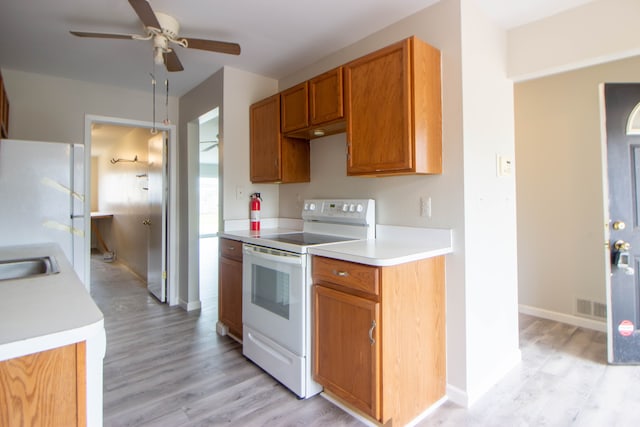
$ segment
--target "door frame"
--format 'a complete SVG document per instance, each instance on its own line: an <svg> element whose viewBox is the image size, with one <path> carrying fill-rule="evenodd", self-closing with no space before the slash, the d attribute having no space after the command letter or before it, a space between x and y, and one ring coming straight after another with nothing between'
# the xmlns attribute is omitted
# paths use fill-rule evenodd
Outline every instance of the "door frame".
<svg viewBox="0 0 640 427"><path fill-rule="evenodd" d="M167 197L167 223L168 229L166 235L168 241L178 242L177 201L177 156L176 125L167 125L151 122L105 116L85 114L84 135L85 157L84 161L85 175L84 183L85 189L84 210L86 219L84 224L85 244L85 285L90 291L90 269L91 227L90 215L91 209L91 128L93 123L153 129L168 132L168 153L166 153L167 165L168 190ZM165 264L167 268L167 303L171 306L177 305L179 301L179 290L177 284L178 271L179 269L177 244L169 244L165 243L167 250Z"/></svg>

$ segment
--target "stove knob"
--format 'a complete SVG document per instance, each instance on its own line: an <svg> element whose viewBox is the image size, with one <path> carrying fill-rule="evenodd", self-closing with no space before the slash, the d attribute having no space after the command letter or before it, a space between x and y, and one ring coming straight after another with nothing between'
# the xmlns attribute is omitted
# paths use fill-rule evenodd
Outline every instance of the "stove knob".
<svg viewBox="0 0 640 427"><path fill-rule="evenodd" d="M349 207L349 211L351 212L355 212L355 205L353 204L352 203Z"/></svg>
<svg viewBox="0 0 640 427"><path fill-rule="evenodd" d="M349 208L349 205L345 203L344 205L343 203L342 210L343 212L347 212Z"/></svg>
<svg viewBox="0 0 640 427"><path fill-rule="evenodd" d="M362 204L358 204L356 208L357 212L363 212L364 208Z"/></svg>
<svg viewBox="0 0 640 427"><path fill-rule="evenodd" d="M317 208L316 207L315 203L311 203L309 206L309 210L313 211Z"/></svg>
<svg viewBox="0 0 640 427"><path fill-rule="evenodd" d="M305 211L309 210L309 204L307 203L304 204L304 209Z"/></svg>

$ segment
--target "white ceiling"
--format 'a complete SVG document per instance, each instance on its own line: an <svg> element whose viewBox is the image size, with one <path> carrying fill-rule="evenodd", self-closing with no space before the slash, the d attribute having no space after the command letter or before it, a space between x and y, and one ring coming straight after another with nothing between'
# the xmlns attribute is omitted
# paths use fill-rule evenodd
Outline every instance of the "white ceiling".
<svg viewBox="0 0 640 427"><path fill-rule="evenodd" d="M0 15L0 68L44 74L148 91L151 86L151 71L160 82L169 76L170 94L179 97L196 86L225 65L279 79L396 21L434 4L437 0L148 0L154 11L169 13L180 22L182 36L237 42L243 48L240 57L182 48L175 49L186 71L167 74L163 67L153 67L151 41L77 38L69 34L69 30L112 33L143 34L142 25L127 0L3 0ZM476 0L496 22L506 28L512 28L588 2L593 0Z"/></svg>

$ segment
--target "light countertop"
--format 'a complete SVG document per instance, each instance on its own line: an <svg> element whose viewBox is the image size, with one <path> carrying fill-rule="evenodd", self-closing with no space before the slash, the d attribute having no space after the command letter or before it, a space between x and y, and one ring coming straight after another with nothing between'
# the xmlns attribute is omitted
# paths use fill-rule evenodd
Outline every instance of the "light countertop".
<svg viewBox="0 0 640 427"><path fill-rule="evenodd" d="M384 225L376 225L376 239L342 242L309 247L308 251L310 254L348 261L377 266L387 266L400 264L426 258L448 254L453 252L452 231L448 229L422 228ZM289 232L301 231L299 229L280 227L264 229L258 232L246 230L234 230L222 232L220 236L249 243L262 244L256 237Z"/></svg>
<svg viewBox="0 0 640 427"><path fill-rule="evenodd" d="M375 266L389 266L447 254L453 252L451 229L433 229L378 225L376 231L376 238L351 242L343 242L309 248L310 254Z"/></svg>
<svg viewBox="0 0 640 427"><path fill-rule="evenodd" d="M0 247L0 261L53 255L58 263L60 272L56 274L0 281L0 361L86 340L97 334L104 334L103 315L94 302L58 246L54 244L42 244L6 247Z"/></svg>

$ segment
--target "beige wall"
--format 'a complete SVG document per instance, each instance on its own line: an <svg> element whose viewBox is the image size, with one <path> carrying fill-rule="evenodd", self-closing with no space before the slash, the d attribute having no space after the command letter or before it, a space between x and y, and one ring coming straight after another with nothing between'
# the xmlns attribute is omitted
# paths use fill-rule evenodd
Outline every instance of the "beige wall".
<svg viewBox="0 0 640 427"><path fill-rule="evenodd" d="M180 305L189 308L199 308L198 231L196 225L198 220L197 179L199 172L198 153L199 145L197 117L219 106L220 162L220 178L223 220L249 218L248 201L248 194L257 191L262 192L265 201L263 213L264 217L278 217L278 186L270 185L253 185L249 179L249 105L277 91L277 82L270 78L228 67L224 67L180 99L180 173L181 239L179 282L189 284L180 288ZM239 185L245 189L246 198L236 199L236 189Z"/></svg>
<svg viewBox="0 0 640 427"><path fill-rule="evenodd" d="M110 250L115 252L118 260L126 265L146 282L147 274L147 252L148 231L146 226L142 225L142 221L149 216L148 193L144 188L147 184L148 180L136 176L148 173L148 141L152 136L148 129L136 128L120 139L108 145L108 149L104 150L98 158L97 165L97 180L98 192L97 209L101 212L110 213L114 215L110 223L105 223L102 228L104 240ZM137 156L139 162L131 163L126 162L110 163L112 158L132 159Z"/></svg>
<svg viewBox="0 0 640 427"><path fill-rule="evenodd" d="M640 82L640 58L636 57L516 84L515 89L515 112L518 176L517 180L519 285L520 305L564 315L574 315L576 311L575 298L581 298L605 304L605 273L604 235L606 220L602 187L603 163L600 121L599 84L606 82Z"/></svg>
<svg viewBox="0 0 640 427"><path fill-rule="evenodd" d="M19 139L66 142L84 144L84 135L85 115L96 115L147 121L152 121L152 93L132 90L37 74L21 72L3 68L2 72L10 103L10 138ZM170 121L177 123L177 97L169 97Z"/></svg>
<svg viewBox="0 0 640 427"><path fill-rule="evenodd" d="M471 0L445 0L362 40L280 81L281 90L362 55L414 34L441 50L443 70L443 174L438 176L414 176L375 178L346 177L345 134L318 139L311 142L311 183L282 185L280 191L280 216L300 217L299 199L315 197L370 197L376 200L377 222L383 224L452 228L454 235L454 254L447 256L447 370L449 398L464 405L472 403L519 359L518 342L515 223L515 177L496 178L495 153L513 157L513 129L512 82L506 79L506 34L492 24ZM419 216L419 197L432 197L433 212L431 220Z"/></svg>
<svg viewBox="0 0 640 427"><path fill-rule="evenodd" d="M637 20L640 15L640 3L636 0L597 0L548 18L509 30L509 59L508 76L516 81L544 76L549 74L602 63L640 54L640 27Z"/></svg>

